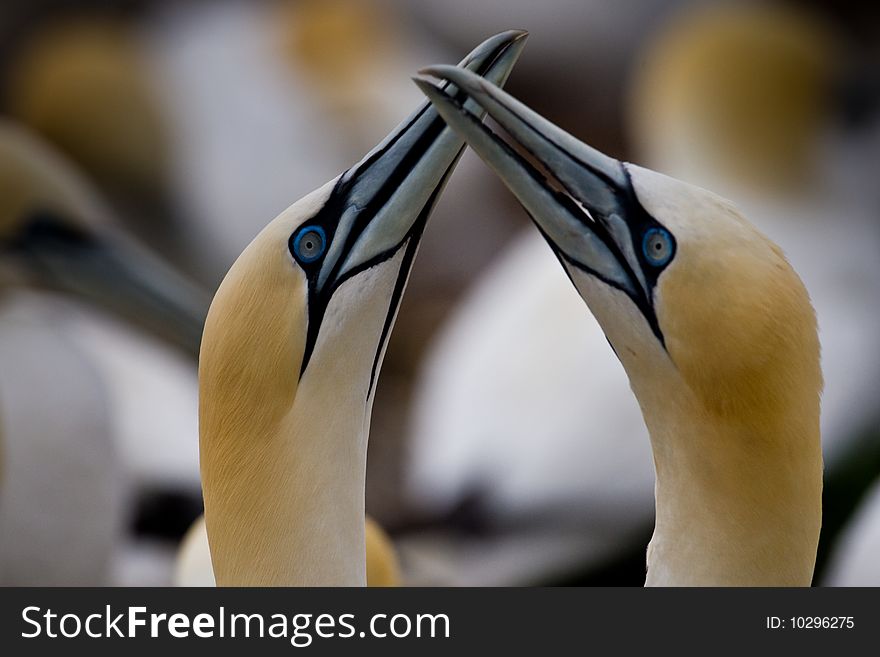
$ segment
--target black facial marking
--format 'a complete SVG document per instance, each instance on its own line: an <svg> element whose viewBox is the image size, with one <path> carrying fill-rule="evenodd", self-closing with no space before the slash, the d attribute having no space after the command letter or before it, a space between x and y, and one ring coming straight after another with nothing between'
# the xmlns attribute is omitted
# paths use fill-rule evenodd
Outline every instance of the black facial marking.
<svg viewBox="0 0 880 657"><path fill-rule="evenodd" d="M435 121L403 158L364 207L360 208L345 239L340 255L329 272L324 288L319 287L318 278L330 246L333 242L340 218L352 204L350 198L360 178L373 162L393 146L412 124L426 111L426 106L382 149L378 150L358 169L349 171L338 180L327 202L309 222L308 226L320 226L325 231L328 247L321 257L311 262L298 262L305 272L308 282L308 326L300 376L305 372L316 343L324 315L334 292L347 280L378 264L391 258L415 231L422 232L418 224L427 220L428 212L423 212L419 219L397 244L347 272L340 272L345 260L344 254L348 253L397 188L401 185L427 149L445 126L441 120ZM393 308L389 308L389 315L393 317Z"/></svg>
<svg viewBox="0 0 880 657"><path fill-rule="evenodd" d="M29 271L45 284L55 287L71 278L66 270L66 263L74 258L80 262L91 263L94 267L100 262L103 249L94 236L78 226L71 220L52 211L39 209L31 212L14 234L0 241L0 254L5 252L15 256L22 256L27 264Z"/></svg>
<svg viewBox="0 0 880 657"><path fill-rule="evenodd" d="M406 250L401 263L400 270L392 295L379 343L371 370L371 374L368 395L372 392L381 358L382 350L390 334L396 310L400 303L417 250L420 239L428 218L445 183L441 183L433 192L427 203L423 208L409 235ZM449 177L458 160L457 156L444 173L443 181Z"/></svg>
<svg viewBox="0 0 880 657"><path fill-rule="evenodd" d="M60 249L69 248L83 248L92 245L92 238L83 230L77 227L73 222L50 211L44 210L34 210L22 224L20 230L4 242L5 246L11 250L28 250L33 244L51 244Z"/></svg>
<svg viewBox="0 0 880 657"><path fill-rule="evenodd" d="M617 197L626 216L634 251L642 267L642 271L648 285L648 289L652 296L657 281L664 268L674 259L677 248L675 238L672 232L657 220L642 206L635 193L630 172L626 167L622 167L627 182L625 193ZM653 228L662 229L669 238L671 254L667 262L662 265L658 266L647 259L642 248L642 241L646 233Z"/></svg>

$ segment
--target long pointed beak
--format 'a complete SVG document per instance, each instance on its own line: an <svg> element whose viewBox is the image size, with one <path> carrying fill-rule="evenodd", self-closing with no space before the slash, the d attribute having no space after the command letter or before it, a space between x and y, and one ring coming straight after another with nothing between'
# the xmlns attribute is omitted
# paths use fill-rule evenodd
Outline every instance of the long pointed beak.
<svg viewBox="0 0 880 657"><path fill-rule="evenodd" d="M99 234L55 213L39 212L23 223L23 229L4 247L20 260L39 284L84 298L116 314L197 356L204 321L210 301L210 297L164 263L160 258L126 236L108 231Z"/></svg>
<svg viewBox="0 0 880 657"><path fill-rule="evenodd" d="M358 163L342 174L325 211L335 217L342 216L332 231L347 231L347 240L335 239L322 265L318 281L318 288L339 282L340 276L365 266L373 259L393 250L409 237L413 228L421 228L431 209L464 149L464 139L446 126L430 103L425 102ZM472 51L458 66L503 86L524 46L527 31L511 30L489 38ZM446 85L446 91L454 96L461 94L452 85ZM483 114L476 104L466 103L471 111Z"/></svg>
<svg viewBox="0 0 880 657"><path fill-rule="evenodd" d="M360 161L340 176L325 204L308 225L320 227L330 246L313 275L309 291L309 321L302 371L308 366L326 310L334 291L351 277L389 258L402 249L404 253L373 367L372 380L376 375L382 353L393 323L425 225L438 198L464 149L464 139L446 126L429 101L425 102ZM500 84L504 83L522 51L528 32L512 30L489 38L474 49L460 64L462 68ZM446 85L447 92L459 96L473 111L480 112L479 106L469 103L453 85Z"/></svg>
<svg viewBox="0 0 880 657"><path fill-rule="evenodd" d="M496 173L517 197L568 271L574 266L624 292L639 306L658 338L662 339L653 309L652 290L655 282L654 273L644 266L638 241L650 225L659 225L642 207L636 197L625 165L581 142L491 83L460 69L447 66L432 66L419 72L455 84L461 91L457 97L425 79L416 78L415 82L429 98L448 125L464 137L468 144ZM520 154L481 121L471 110L474 105L487 114L519 144L538 166Z"/></svg>
<svg viewBox="0 0 880 657"><path fill-rule="evenodd" d="M361 160L339 177L326 203L309 224L320 227L330 245L314 275L309 294L309 327L302 367L305 371L332 294L347 279L404 249L404 255L374 367L374 376L384 343L390 331L425 224L465 146L463 137L447 127L429 101L425 102ZM468 55L459 66L473 75L501 84L505 82L524 47L527 31L511 30L489 38ZM482 110L453 85L445 85L446 92L460 99L471 111L482 114Z"/></svg>

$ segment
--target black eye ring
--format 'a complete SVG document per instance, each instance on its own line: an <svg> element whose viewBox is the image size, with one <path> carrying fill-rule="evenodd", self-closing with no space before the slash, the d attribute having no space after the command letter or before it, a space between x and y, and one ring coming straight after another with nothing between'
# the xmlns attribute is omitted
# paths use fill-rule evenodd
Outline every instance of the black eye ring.
<svg viewBox="0 0 880 657"><path fill-rule="evenodd" d="M294 257L304 263L310 263L315 261L323 255L326 249L326 235L323 229L319 226L308 226L302 228L296 233L291 241L290 251Z"/></svg>
<svg viewBox="0 0 880 657"><path fill-rule="evenodd" d="M671 260L674 253L674 243L672 238L668 231L660 227L652 227L645 232L642 243L642 247L643 255L650 264L657 267L661 267L667 264Z"/></svg>

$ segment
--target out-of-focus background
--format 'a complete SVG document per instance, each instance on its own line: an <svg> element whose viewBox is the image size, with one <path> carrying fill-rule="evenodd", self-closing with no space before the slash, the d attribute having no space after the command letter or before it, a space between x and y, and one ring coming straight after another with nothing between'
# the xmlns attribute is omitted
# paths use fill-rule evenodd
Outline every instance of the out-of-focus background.
<svg viewBox="0 0 880 657"><path fill-rule="evenodd" d="M410 78L424 64L456 62L487 35L509 28L527 28L532 36L506 88L546 117L606 153L705 186L736 201L756 225L781 245L808 286L819 316L826 384L822 419L826 461L825 515L816 584L880 586L880 15L875 5L852 0L780 2L397 0L80 1L5 0L0 7L0 584L160 585L173 583L179 542L201 511L197 445L196 336L188 338L171 324L198 321L223 274L257 231L288 205L354 163L423 100ZM502 184L469 152L463 157L429 224L386 356L375 404L368 461L367 508L396 542L406 583L446 585L641 584L653 517L653 473L647 435L620 365L550 252ZM84 248L77 234L25 225L48 206L151 250L179 275L193 318L172 315L164 327L83 296L64 264L67 252ZM38 234L41 270L22 266L20 247Z"/></svg>

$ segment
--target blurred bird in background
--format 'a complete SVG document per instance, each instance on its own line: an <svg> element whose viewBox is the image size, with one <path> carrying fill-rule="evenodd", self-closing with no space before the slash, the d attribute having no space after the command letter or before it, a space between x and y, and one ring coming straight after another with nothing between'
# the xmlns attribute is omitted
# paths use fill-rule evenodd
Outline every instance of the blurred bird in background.
<svg viewBox="0 0 880 657"><path fill-rule="evenodd" d="M11 116L47 138L95 181L130 231L188 271L186 257L175 240L180 230L179 218L174 213L169 189L170 137L168 122L141 30L132 18L122 13L85 8L80 12L69 6L64 11L47 13L32 29L15 39L16 47L4 73L4 96L6 109Z"/></svg>
<svg viewBox="0 0 880 657"><path fill-rule="evenodd" d="M877 392L876 325L878 190L873 181L879 158L877 10L856 2L689 3L675 0L630 3L385 0L269 0L177 3L164 0L11 0L0 7L0 113L23 124L69 158L110 218L96 222L114 234L130 233L156 253L147 282L175 269L176 313L142 312L128 299L94 297L61 253L59 240L29 268L3 253L3 307L18 318L2 368L18 387L0 396L4 436L15 426L58 440L82 440L82 451L41 468L37 451L18 479L38 491L44 475L74 490L83 525L117 517L96 534L92 561L73 568L95 583L169 583L179 540L199 512L194 359L206 303L224 273L268 217L354 162L401 118L394 108L422 100L410 77L419 68L461 52L489 34L513 25L531 30L530 47L509 84L513 94L600 150L711 188L737 201L759 228L781 245L805 281L819 315L826 384L823 423L827 453L825 534L836 536L880 469L880 423L872 410ZM406 581L442 584L641 583L644 573L644 545L651 532L653 478L646 434L622 369L545 244L522 222L508 193L473 155L466 152L428 227L388 351L374 406L366 505L399 547ZM36 423L41 388L70 427L52 432ZM863 510L840 546L869 544L878 522ZM823 546L837 574L866 550ZM51 349L64 353L76 390L46 368ZM61 562L52 539L33 543L29 559ZM36 523L38 512L21 489L19 518ZM183 307L195 336L172 328ZM2 471L8 478L15 451L4 441ZM105 308L84 305L57 291L85 294ZM80 461L98 445L116 445L91 463ZM99 490L127 490L111 505ZM107 463L90 481L77 474ZM868 576L854 565L847 582ZM33 374L15 378L12 363Z"/></svg>
<svg viewBox="0 0 880 657"><path fill-rule="evenodd" d="M833 551L828 564L826 573L820 582L826 586L880 586L880 568L878 564L877 555L880 550L880 480L873 485L856 512L833 547Z"/></svg>
<svg viewBox="0 0 880 657"><path fill-rule="evenodd" d="M3 550L18 549L18 561L1 560L2 572L24 584L34 575L41 583L108 583L107 556L122 540L123 505L137 499L139 491L168 483L198 485L197 461L193 458L189 468L180 464L181 456L196 452L167 427L175 418L172 398L150 397L150 376L158 370L162 394L171 395L176 381L162 366L181 355L165 356L164 340L197 343L198 314L205 304L198 294L115 226L110 212L90 186L63 157L22 128L5 121L0 124L0 265L3 287L4 368L4 439L7 468L2 487ZM96 305L137 323L138 331L102 315ZM156 407L166 408L167 414L155 415ZM93 302L88 307L70 297ZM163 339L152 337L142 331L151 330Z"/></svg>

